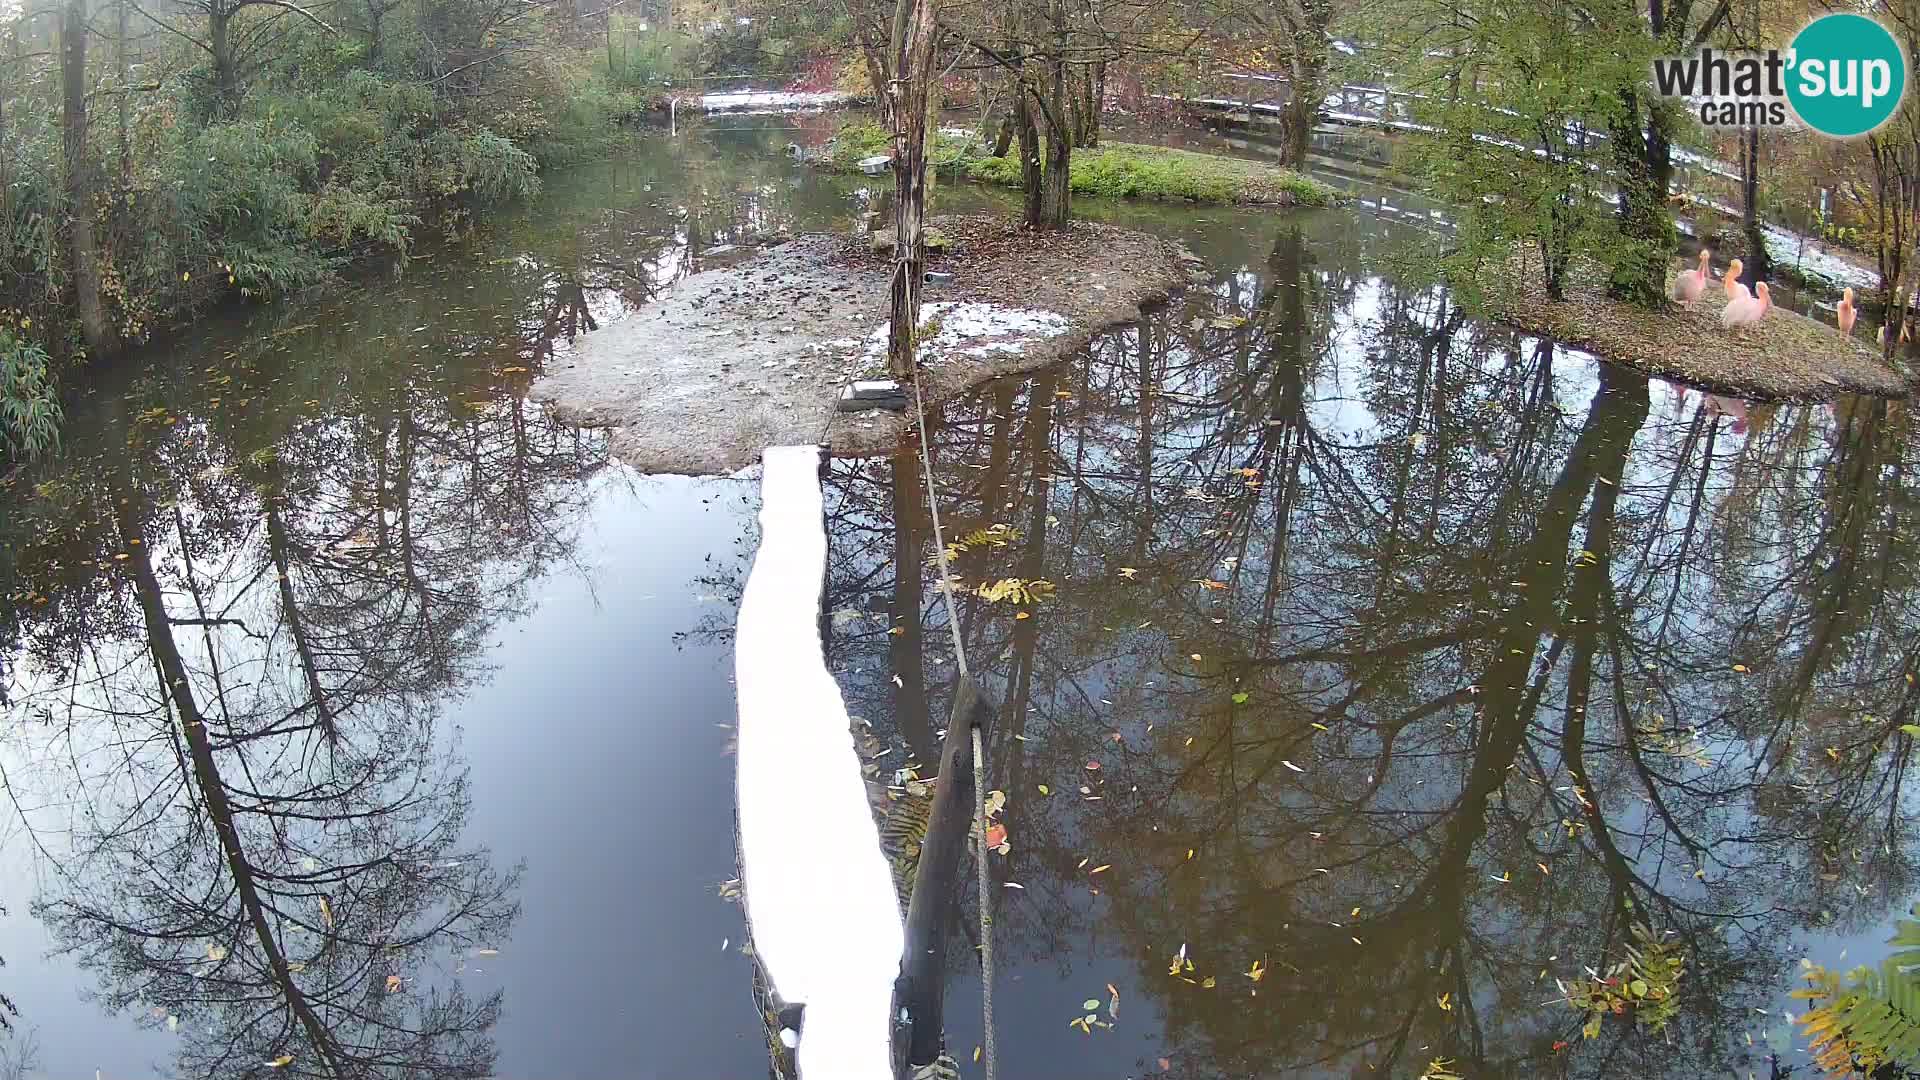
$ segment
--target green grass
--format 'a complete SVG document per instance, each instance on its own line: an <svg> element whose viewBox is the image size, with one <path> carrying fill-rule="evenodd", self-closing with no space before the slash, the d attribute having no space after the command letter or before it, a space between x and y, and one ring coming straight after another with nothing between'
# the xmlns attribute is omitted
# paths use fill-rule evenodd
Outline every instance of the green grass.
<svg viewBox="0 0 1920 1080"><path fill-rule="evenodd" d="M868 119L846 121L835 135L825 165L836 172L859 173L859 162L864 158L891 153L891 136L884 128ZM940 168L957 166L986 153L977 141L970 137L958 138L936 133L928 163Z"/></svg>
<svg viewBox="0 0 1920 1080"><path fill-rule="evenodd" d="M1207 204L1328 206L1336 200L1333 188L1291 170L1246 160L1136 144L1107 143L1096 149L1075 149L1070 164L1070 188L1075 194L1108 197L1184 200ZM968 165L967 176L978 181L1016 188L1022 184L1019 159L1011 155L1004 158L981 157Z"/></svg>

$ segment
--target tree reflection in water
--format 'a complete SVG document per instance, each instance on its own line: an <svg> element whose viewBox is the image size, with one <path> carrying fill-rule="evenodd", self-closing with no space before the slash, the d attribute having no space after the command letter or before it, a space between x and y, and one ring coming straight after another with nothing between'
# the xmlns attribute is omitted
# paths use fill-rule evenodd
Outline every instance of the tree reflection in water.
<svg viewBox="0 0 1920 1080"><path fill-rule="evenodd" d="M470 965L506 943L517 915L518 871L461 838L469 807L467 771L447 709L487 672L480 650L498 626L525 613L527 587L551 560L568 558L591 474L606 463L603 442L531 414L523 398L377 365L346 364L305 409L247 384L253 369L242 360L210 373L234 395L260 393L264 408L223 413L193 400L205 372L147 386L111 405L96 434L42 490L14 565L39 611L25 623L12 705L33 720L19 743L28 764L7 778L41 847L44 882L34 909L56 942L92 971L101 1004L181 1034L173 1070L188 1076L256 1075L272 1062L282 1076L488 1076L502 994L462 989Z"/></svg>
<svg viewBox="0 0 1920 1080"><path fill-rule="evenodd" d="M1056 597L1023 609L965 596L961 636L1009 702L993 743L991 783L1010 792L1006 906L995 930L1021 981L1048 966L1061 981L1058 1032L1019 1044L1023 1059L1156 1070L1164 1054L1178 1075L1413 1075L1443 1057L1465 1076L1704 1076L1758 1067L1782 1025L1755 1015L1780 1001L1809 933L1870 930L1903 911L1916 864L1905 792L1915 639L1909 415L1883 402L1730 411L1545 343L1470 322L1441 290L1407 291L1361 276L1351 241L1283 224L1267 260L1099 342L1084 360L985 390L948 408L929 431L949 538L997 523L1019 530L1012 544L967 550L955 570L969 585L1009 577L1052 581ZM952 683L926 520L905 459L837 463L828 603L880 616L832 619L835 656L853 709L923 761ZM1689 957L1678 1017L1657 1037L1614 1017L1590 1045L1554 983L1621 960L1637 925ZM1067 1030L1077 1000L1110 979L1133 1001L1126 1023L1150 1036L1107 1043ZM1168 974L1182 942L1196 965L1190 979Z"/></svg>

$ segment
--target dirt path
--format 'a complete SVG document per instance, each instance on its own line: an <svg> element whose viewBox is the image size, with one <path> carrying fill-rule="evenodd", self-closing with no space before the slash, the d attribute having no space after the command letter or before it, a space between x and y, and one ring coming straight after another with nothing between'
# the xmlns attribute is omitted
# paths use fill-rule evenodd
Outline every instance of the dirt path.
<svg viewBox="0 0 1920 1080"><path fill-rule="evenodd" d="M699 273L678 283L647 308L587 336L566 365L553 368L534 385L534 393L567 421L614 429L613 452L646 473L725 474L751 465L767 445L827 443L835 454L883 453L895 445L909 423L905 415L885 412L836 413L835 402L847 382L883 372L889 262L866 249L864 237L808 235L781 244L740 265ZM1061 233L1032 233L995 218L938 218L933 224L957 244L951 253L929 257L929 271L952 277L924 289L925 317L939 326L924 352L923 387L932 404L997 375L1036 368L1081 348L1099 331L1140 317L1140 307L1189 282L1202 263L1181 245L1117 227L1081 222Z"/></svg>

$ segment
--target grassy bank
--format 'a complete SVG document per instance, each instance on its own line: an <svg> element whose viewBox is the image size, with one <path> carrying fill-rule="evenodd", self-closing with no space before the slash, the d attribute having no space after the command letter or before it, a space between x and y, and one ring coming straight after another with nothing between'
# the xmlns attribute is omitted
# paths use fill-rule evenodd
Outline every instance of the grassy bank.
<svg viewBox="0 0 1920 1080"><path fill-rule="evenodd" d="M1265 163L1138 144L1108 142L1097 148L1074 150L1070 167L1070 188L1075 194L1104 197L1183 200L1212 205L1290 206L1327 206L1336 200L1334 189L1299 173ZM1013 155L995 158L972 136L940 134L928 160L940 168L959 168L971 180L1018 189L1022 183L1019 159ZM890 139L886 131L868 120L855 120L841 126L823 163L837 172L856 172L861 159L889 153Z"/></svg>
<svg viewBox="0 0 1920 1080"><path fill-rule="evenodd" d="M1177 200L1216 205L1282 206L1328 206L1336 200L1333 189L1300 173L1263 163L1175 149L1127 143L1104 143L1099 148L1074 150L1070 165L1070 188L1076 195ZM967 165L967 176L978 181L1017 188L1021 185L1021 166L1016 157L983 157Z"/></svg>
<svg viewBox="0 0 1920 1080"><path fill-rule="evenodd" d="M1719 315L1727 300L1717 286L1691 307L1670 304L1664 311L1650 311L1607 297L1604 269L1581 263L1569 269L1565 301L1547 297L1537 257L1517 252L1499 277L1504 287L1487 295L1491 315L1500 322L1571 345L1627 367L1753 401L1823 401L1847 392L1900 399L1909 393L1908 372L1891 369L1865 337L1845 335L1834 326L1782 308L1771 308L1760 323L1730 330L1722 326Z"/></svg>

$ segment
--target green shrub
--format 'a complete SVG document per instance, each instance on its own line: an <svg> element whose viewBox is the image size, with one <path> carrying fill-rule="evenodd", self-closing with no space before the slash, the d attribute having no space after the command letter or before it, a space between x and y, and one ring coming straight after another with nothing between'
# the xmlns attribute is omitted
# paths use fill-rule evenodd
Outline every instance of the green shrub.
<svg viewBox="0 0 1920 1080"><path fill-rule="evenodd" d="M0 449L4 449L8 458L32 459L57 447L63 414L50 373L47 353L39 345L16 336L14 330L0 327Z"/></svg>

